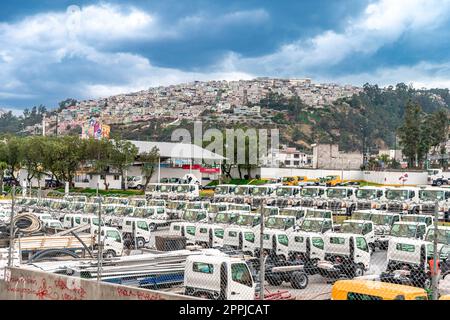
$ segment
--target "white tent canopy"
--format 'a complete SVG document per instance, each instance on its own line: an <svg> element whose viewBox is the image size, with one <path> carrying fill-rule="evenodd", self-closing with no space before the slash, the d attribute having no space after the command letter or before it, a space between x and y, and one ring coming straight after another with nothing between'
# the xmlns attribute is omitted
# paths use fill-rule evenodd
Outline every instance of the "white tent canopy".
<svg viewBox="0 0 450 320"><path fill-rule="evenodd" d="M185 159L196 159L222 161L226 159L222 156L205 149L193 144L166 142L133 141L129 140L139 149L139 153L150 152L155 146L159 149L160 158Z"/></svg>

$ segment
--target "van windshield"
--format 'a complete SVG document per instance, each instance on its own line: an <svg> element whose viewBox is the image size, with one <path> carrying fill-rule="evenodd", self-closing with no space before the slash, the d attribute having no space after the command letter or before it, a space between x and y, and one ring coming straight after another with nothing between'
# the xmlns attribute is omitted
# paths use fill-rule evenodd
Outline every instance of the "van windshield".
<svg viewBox="0 0 450 320"><path fill-rule="evenodd" d="M239 215L236 220L236 224L240 226L252 226L255 224L259 223L260 217L256 215Z"/></svg>

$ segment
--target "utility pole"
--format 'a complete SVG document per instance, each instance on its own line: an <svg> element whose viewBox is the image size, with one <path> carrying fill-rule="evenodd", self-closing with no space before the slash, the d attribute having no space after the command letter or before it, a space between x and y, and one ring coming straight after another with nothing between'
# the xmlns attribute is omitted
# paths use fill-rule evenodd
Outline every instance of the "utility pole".
<svg viewBox="0 0 450 320"><path fill-rule="evenodd" d="M439 206L438 201L435 202L434 215L434 227L433 248L433 262L432 283L432 300L438 300L438 275L439 277L438 270L438 217L439 219L438 210Z"/></svg>
<svg viewBox="0 0 450 320"><path fill-rule="evenodd" d="M12 249L14 245L14 236L15 236L13 219L14 219L15 196L16 189L15 185L14 187L13 185L11 194L12 200L11 204L10 223L10 238L9 243L8 262L8 267L12 267L13 261L13 254Z"/></svg>
<svg viewBox="0 0 450 320"><path fill-rule="evenodd" d="M263 206L264 200L262 200L260 206L260 220L261 218L260 225L260 300L264 300L264 295L265 289L264 291L265 271L265 258L263 253L264 249L263 245L264 241L263 237L264 235L264 219Z"/></svg>
<svg viewBox="0 0 450 320"><path fill-rule="evenodd" d="M101 226L102 218L101 214L102 208L102 201L101 197L98 197L99 202L98 213L98 239L97 237L98 245L98 260L97 277L97 281L101 281L102 268L103 248L102 240L101 235ZM98 195L98 190L97 193Z"/></svg>

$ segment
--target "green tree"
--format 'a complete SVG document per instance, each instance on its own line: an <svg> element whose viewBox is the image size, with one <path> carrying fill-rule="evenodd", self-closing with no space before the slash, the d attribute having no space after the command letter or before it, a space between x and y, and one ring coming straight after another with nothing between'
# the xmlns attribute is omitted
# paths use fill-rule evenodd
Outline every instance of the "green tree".
<svg viewBox="0 0 450 320"><path fill-rule="evenodd" d="M124 140L112 140L112 148L110 157L109 162L110 166L114 168L118 171L122 178L121 185L122 190L126 189L125 188L127 178L125 175L126 170L133 164L138 154L138 149L135 145L128 141Z"/></svg>
<svg viewBox="0 0 450 320"><path fill-rule="evenodd" d="M44 156L46 151L44 142L45 138L40 136L31 137L23 138L22 145L22 168L26 169L28 185L31 186L32 180L33 178L37 179L39 188L42 177L45 175L44 166L43 168Z"/></svg>
<svg viewBox="0 0 450 320"><path fill-rule="evenodd" d="M144 180L145 178L144 186L144 190L146 190L148 186L155 171L155 169L158 164L160 155L159 153L159 149L155 146L150 152L146 152L139 155L138 158L141 163L142 161L142 173Z"/></svg>
<svg viewBox="0 0 450 320"><path fill-rule="evenodd" d="M400 140L400 145L404 154L408 160L408 164L411 168L415 165L418 160L418 152L424 148L419 149L419 144L424 143L421 134L421 119L422 111L420 105L417 104L410 101L406 106L406 108L403 125L399 128L398 133Z"/></svg>

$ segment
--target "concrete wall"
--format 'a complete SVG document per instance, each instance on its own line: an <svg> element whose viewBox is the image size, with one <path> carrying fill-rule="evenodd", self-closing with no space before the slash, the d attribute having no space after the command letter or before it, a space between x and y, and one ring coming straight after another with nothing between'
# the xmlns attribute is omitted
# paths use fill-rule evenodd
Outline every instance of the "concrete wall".
<svg viewBox="0 0 450 320"><path fill-rule="evenodd" d="M5 280L0 280L0 299L3 300L191 300L198 299L181 295L152 290L142 289L105 283L73 277L69 277L50 273L34 271L17 268L9 268L6 272Z"/></svg>
<svg viewBox="0 0 450 320"><path fill-rule="evenodd" d="M362 153L345 153L339 151L338 145L324 144L318 144L313 147L313 155L312 164L313 168L318 169L325 169L323 168L332 169L359 169L363 163L363 157Z"/></svg>

